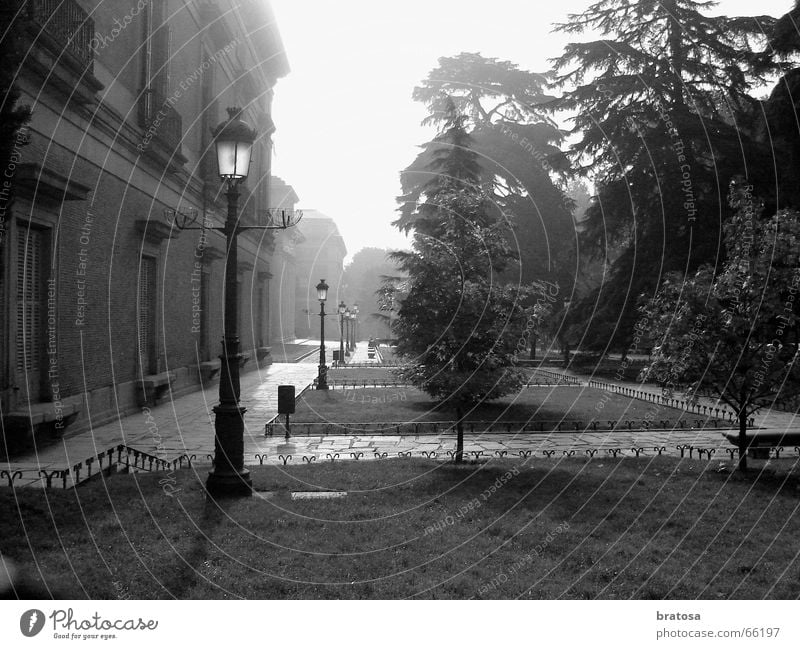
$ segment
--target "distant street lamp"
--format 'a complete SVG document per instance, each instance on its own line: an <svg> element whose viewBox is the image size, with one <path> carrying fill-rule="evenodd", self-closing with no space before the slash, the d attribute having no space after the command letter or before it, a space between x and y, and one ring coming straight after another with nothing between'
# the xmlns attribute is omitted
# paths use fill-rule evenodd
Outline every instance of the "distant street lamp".
<svg viewBox="0 0 800 649"><path fill-rule="evenodd" d="M357 346L358 319L359 309L358 305L356 303L353 308L354 319L353 324L353 349L355 350Z"/></svg>
<svg viewBox="0 0 800 649"><path fill-rule="evenodd" d="M339 317L340 325L340 338L339 361L340 363L344 363L344 315L346 311L346 306L343 301L341 301L338 308Z"/></svg>
<svg viewBox="0 0 800 649"><path fill-rule="evenodd" d="M327 294L329 287L323 278L316 287L320 307L320 335L321 339L320 344L320 349L319 368L317 386L317 390L328 390L327 377L327 367L325 363L324 322L325 315L324 304L327 298Z"/></svg>
<svg viewBox="0 0 800 649"><path fill-rule="evenodd" d="M349 330L351 314L349 308L346 308L344 315L345 335L345 355L349 356L351 351L350 346L350 338L349 336L350 330Z"/></svg>
<svg viewBox="0 0 800 649"><path fill-rule="evenodd" d="M568 311L571 303L571 299L565 299L563 303L564 312L562 320L562 328L564 333L562 335L562 350L564 361L564 369L568 367L570 360L570 355L569 344L567 336L567 325L566 320Z"/></svg>

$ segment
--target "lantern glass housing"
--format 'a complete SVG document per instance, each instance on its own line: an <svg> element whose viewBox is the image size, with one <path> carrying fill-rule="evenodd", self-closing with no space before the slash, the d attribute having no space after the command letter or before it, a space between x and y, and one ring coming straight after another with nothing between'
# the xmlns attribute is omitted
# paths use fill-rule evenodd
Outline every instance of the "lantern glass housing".
<svg viewBox="0 0 800 649"><path fill-rule="evenodd" d="M256 132L240 119L241 108L228 108L229 119L218 127L213 132L217 158L219 175L224 180L242 180L248 176L253 144L256 138Z"/></svg>
<svg viewBox="0 0 800 649"><path fill-rule="evenodd" d="M316 287L317 292L318 296L318 300L321 302L325 302L327 298L327 294L329 287L326 283L324 279L321 279L320 283Z"/></svg>
<svg viewBox="0 0 800 649"><path fill-rule="evenodd" d="M338 309L339 314L343 315L346 311L346 306L343 301L341 302L340 303Z"/></svg>

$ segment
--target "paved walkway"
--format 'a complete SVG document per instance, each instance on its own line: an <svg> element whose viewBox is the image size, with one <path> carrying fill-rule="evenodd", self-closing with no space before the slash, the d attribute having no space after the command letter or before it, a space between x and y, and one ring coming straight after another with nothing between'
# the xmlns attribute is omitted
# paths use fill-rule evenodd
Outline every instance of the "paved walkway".
<svg viewBox="0 0 800 649"><path fill-rule="evenodd" d="M212 409L218 400L218 382L207 389L177 398L171 402L135 413L119 420L64 439L57 443L8 462L0 462L0 470L23 470L23 476L14 485L42 485L39 470L52 470L70 467L121 443L169 460L185 454L195 456L196 463L208 464L214 447L214 418ZM408 453L418 456L426 452L444 460L455 448L455 436L451 434L416 436L381 435L292 437L288 446L283 436L264 437L264 424L277 414L277 385L294 384L298 395L317 376L316 356L297 363L277 363L241 376L242 405L248 409L245 418L245 463L258 465L266 457L266 463L281 463L291 454L293 464L315 455L317 461L336 459L374 459L377 454L392 457ZM634 449L644 449L645 455L655 455L657 448L670 455L680 455L679 445L715 449L714 459L725 460L729 457L725 450L731 447L720 430L652 430L643 431L526 434L488 433L467 435L465 451L489 457L505 453L511 457L530 450L537 457L545 458L544 451L553 451L552 460L572 455L584 457L589 449L598 449L601 455L612 449L621 449L623 455L635 455ZM798 430L796 414L773 411L762 413L756 422L769 430ZM366 360L366 342L361 342L352 360ZM629 387L657 392L656 388L630 383L618 383ZM788 448L785 456L794 455ZM332 347L327 356L330 364Z"/></svg>
<svg viewBox="0 0 800 649"><path fill-rule="evenodd" d="M214 452L214 416L211 408L218 403L218 381L206 389L177 398L167 403L131 414L116 421L72 436L68 435L57 443L41 448L7 462L0 462L0 470L23 470L26 479L14 483L19 485L38 480L38 470L64 469L117 445L122 444L171 460L183 454L194 455L206 462L205 454ZM254 461L252 440L264 440L264 424L277 413L277 385L294 384L298 394L310 384L317 374L317 367L312 363L275 363L264 369L244 374L241 378L241 403L247 410L245 417L245 435L249 460Z"/></svg>

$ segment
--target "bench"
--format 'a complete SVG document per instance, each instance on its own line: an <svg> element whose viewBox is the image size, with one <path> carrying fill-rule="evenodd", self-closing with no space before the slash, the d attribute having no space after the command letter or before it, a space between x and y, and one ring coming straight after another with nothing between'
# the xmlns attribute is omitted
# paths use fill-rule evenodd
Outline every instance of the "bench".
<svg viewBox="0 0 800 649"><path fill-rule="evenodd" d="M168 371L157 374L153 374L144 376L139 384L141 406L155 406L169 387L171 382L175 382L175 372Z"/></svg>
<svg viewBox="0 0 800 649"><path fill-rule="evenodd" d="M222 362L218 359L202 362L197 365L200 383L204 385L211 382L217 375L220 371L221 363Z"/></svg>
<svg viewBox="0 0 800 649"><path fill-rule="evenodd" d="M263 367L272 363L271 352L271 347L264 346L256 348L256 353L257 363L259 367Z"/></svg>
<svg viewBox="0 0 800 649"><path fill-rule="evenodd" d="M752 431L746 433L748 455L754 459L769 459L771 449L783 446L791 446L800 445L800 431L796 432L774 432ZM738 447L738 441L739 435L738 431L731 431L723 433L730 443Z"/></svg>
<svg viewBox="0 0 800 649"><path fill-rule="evenodd" d="M59 401L37 403L31 404L5 414L2 419L6 447L12 452L26 448L37 438L43 436L58 437L63 434L64 429L73 423L77 418L80 412L79 406L73 403L64 403Z"/></svg>

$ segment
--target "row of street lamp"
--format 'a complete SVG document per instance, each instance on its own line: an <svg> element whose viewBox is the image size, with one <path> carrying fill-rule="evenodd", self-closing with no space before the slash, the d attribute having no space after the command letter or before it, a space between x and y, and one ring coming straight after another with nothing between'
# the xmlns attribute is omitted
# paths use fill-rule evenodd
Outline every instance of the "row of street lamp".
<svg viewBox="0 0 800 649"><path fill-rule="evenodd" d="M340 363L356 349L357 326L359 309L357 304L350 308L342 301L337 308L340 320L340 346L338 358ZM325 304L329 287L323 278L316 287L318 299L320 303L320 345L317 390L328 390L325 344Z"/></svg>
<svg viewBox="0 0 800 649"><path fill-rule="evenodd" d="M354 351L356 347L356 336L357 318L359 309L357 304L351 308L347 307L343 301L339 305L338 310L340 317L340 340L339 363L344 362L345 357L350 355L350 352Z"/></svg>

